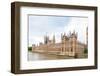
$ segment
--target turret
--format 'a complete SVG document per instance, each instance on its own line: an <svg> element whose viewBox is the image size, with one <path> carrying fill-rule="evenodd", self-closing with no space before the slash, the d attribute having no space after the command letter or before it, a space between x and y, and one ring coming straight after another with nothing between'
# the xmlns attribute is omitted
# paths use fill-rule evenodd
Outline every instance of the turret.
<svg viewBox="0 0 100 76"><path fill-rule="evenodd" d="M63 34L61 32L61 42L63 38Z"/></svg>
<svg viewBox="0 0 100 76"><path fill-rule="evenodd" d="M77 33L75 31L75 29L71 35L71 38L73 38L77 39Z"/></svg>
<svg viewBox="0 0 100 76"><path fill-rule="evenodd" d="M55 35L53 35L53 44L55 44Z"/></svg>
<svg viewBox="0 0 100 76"><path fill-rule="evenodd" d="M72 40L73 44L72 45L73 49L72 49L74 57L76 52L77 39L77 33L75 33L75 30L72 34Z"/></svg>
<svg viewBox="0 0 100 76"><path fill-rule="evenodd" d="M88 26L86 29L86 43L88 46Z"/></svg>
<svg viewBox="0 0 100 76"><path fill-rule="evenodd" d="M44 37L44 44L47 44L49 40L49 38L46 34Z"/></svg>
<svg viewBox="0 0 100 76"><path fill-rule="evenodd" d="M70 33L70 34L69 38L70 36L69 43L69 51L73 53L69 54L71 56L75 56L77 44L77 34L74 29L73 33Z"/></svg>

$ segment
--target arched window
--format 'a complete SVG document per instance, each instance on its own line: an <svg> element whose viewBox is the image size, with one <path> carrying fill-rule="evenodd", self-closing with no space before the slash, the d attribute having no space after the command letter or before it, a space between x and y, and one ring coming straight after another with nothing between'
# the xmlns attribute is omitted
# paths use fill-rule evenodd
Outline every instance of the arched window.
<svg viewBox="0 0 100 76"><path fill-rule="evenodd" d="M71 53L73 51L71 47Z"/></svg>

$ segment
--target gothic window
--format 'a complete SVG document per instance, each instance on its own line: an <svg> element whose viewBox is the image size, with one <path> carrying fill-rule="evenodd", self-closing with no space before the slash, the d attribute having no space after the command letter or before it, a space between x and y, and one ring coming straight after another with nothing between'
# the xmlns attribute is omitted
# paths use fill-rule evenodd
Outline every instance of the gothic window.
<svg viewBox="0 0 100 76"><path fill-rule="evenodd" d="M63 52L63 47L62 50Z"/></svg>
<svg viewBox="0 0 100 76"><path fill-rule="evenodd" d="M71 47L71 53L73 51Z"/></svg>

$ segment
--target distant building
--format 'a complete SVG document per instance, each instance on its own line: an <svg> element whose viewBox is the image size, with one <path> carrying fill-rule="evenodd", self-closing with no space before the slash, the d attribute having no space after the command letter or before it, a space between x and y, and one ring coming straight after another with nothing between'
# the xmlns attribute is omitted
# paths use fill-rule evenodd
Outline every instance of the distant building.
<svg viewBox="0 0 100 76"><path fill-rule="evenodd" d="M40 45L38 46L32 46L32 51L35 52L48 53L58 55L62 55L73 56L77 56L75 55L80 56L82 56L84 53L84 49L88 46L85 44L80 42L80 40L79 42L77 38L78 36L76 32L75 34L75 30L74 32L69 34L69 36L66 35L66 33L62 34L61 35L61 42L57 43L56 42L55 36L54 34L52 40L49 39L49 36L45 35L47 36L44 36L44 43L40 43ZM87 36L87 33L86 34Z"/></svg>

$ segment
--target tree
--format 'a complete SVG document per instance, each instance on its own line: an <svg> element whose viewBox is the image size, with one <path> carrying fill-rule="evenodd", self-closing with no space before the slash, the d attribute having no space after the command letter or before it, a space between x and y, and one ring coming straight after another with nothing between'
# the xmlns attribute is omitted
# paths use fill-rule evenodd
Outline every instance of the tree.
<svg viewBox="0 0 100 76"><path fill-rule="evenodd" d="M32 51L32 47L28 47L28 51Z"/></svg>
<svg viewBox="0 0 100 76"><path fill-rule="evenodd" d="M86 47L84 50L85 55L87 52L88 54L88 49Z"/></svg>

